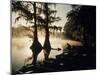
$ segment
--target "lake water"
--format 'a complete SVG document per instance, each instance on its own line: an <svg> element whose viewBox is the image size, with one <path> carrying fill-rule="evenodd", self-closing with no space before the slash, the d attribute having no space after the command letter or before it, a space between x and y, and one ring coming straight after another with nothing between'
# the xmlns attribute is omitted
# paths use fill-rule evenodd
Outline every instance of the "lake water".
<svg viewBox="0 0 100 75"><path fill-rule="evenodd" d="M32 53L31 48L30 50L30 46L31 46L33 41L32 40L32 39L26 36L22 37L13 37L12 40L12 66L14 70L18 70L20 68L24 65L24 62L26 58L31 57ZM57 37L59 36L50 36L50 41L52 48L61 48L61 51L53 50L51 50L49 57L50 58L57 58L55 56L60 54L63 52L63 48L67 45L65 44L68 43L72 45L82 45L80 42L71 40L62 39L62 37L61 36ZM45 41L44 35L41 33L39 33L39 40L42 45L44 44L44 39ZM38 60L42 61L40 60L45 59L43 58L44 56L43 52L41 52L38 57Z"/></svg>

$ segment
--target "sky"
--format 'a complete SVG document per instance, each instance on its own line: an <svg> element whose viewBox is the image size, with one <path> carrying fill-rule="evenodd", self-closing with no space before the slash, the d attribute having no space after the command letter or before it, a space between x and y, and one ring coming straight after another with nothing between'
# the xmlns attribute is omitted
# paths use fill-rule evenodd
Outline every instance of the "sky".
<svg viewBox="0 0 100 75"><path fill-rule="evenodd" d="M18 69L24 65L24 60L32 55L32 50L31 52L30 46L32 45L33 39L30 38L26 36L22 36L24 37L13 37L12 40L12 64L13 68L17 70ZM65 46L67 42L71 44L75 44L75 46L77 42L75 40L75 42L68 40L62 39L61 40L62 36L57 37L55 34L55 36L54 35L50 36L51 47L52 46L54 48L60 48L62 49L61 51L51 50L49 57L50 58L56 58L56 54L57 55L61 54L64 46ZM66 16L68 12L72 9L71 6L72 5L64 4L57 4L55 10L57 10L57 12L56 16L60 17L61 19L61 20L52 24L53 25L60 26L64 27L64 26L67 21L67 20ZM22 25L27 26L31 25L30 24L26 24L26 22L23 17L22 19L21 17L20 21L19 21L15 23L13 22L15 22L15 18L18 17L18 13L16 13L12 12L12 26L17 27ZM38 37L39 41L41 44L42 46L44 43L45 38L44 35L46 35L40 32L38 32ZM42 53L40 52L38 56L39 56L37 59L41 60L43 56L43 51ZM24 33L22 29L20 32L20 33L17 34L20 34L21 33L22 34L27 33L29 32L25 32L24 30ZM55 7L51 6L52 9L55 9L53 8ZM80 45L80 41L78 44Z"/></svg>
<svg viewBox="0 0 100 75"><path fill-rule="evenodd" d="M62 19L58 22L53 23L55 24L55 25L64 27L65 23L66 23L67 19L66 17L68 12L71 10L72 10L72 9L71 5L65 4L57 4L56 9L58 11L56 15L60 17Z"/></svg>
<svg viewBox="0 0 100 75"><path fill-rule="evenodd" d="M52 27L54 25L64 27L64 26L67 21L67 20L66 16L69 11L73 9L72 8L71 5L67 4L56 4L56 6L55 10L57 10L56 16L60 17L62 19L60 21L52 23ZM28 26L32 24L26 24L26 22L23 18L19 19L21 20L16 23L14 23L15 21L15 19L18 15L18 13L16 13L12 12L12 26L17 27L21 25ZM52 10L53 9L55 8L51 6Z"/></svg>

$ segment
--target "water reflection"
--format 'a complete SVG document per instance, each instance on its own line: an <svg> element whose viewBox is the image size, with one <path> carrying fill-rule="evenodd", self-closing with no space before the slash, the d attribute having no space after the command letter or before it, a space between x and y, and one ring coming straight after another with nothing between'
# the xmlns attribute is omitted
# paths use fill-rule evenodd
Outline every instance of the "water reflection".
<svg viewBox="0 0 100 75"><path fill-rule="evenodd" d="M13 37L12 40L12 61L13 69L16 70L22 67L24 64L25 59L27 59L27 58L32 56L32 53L30 47L31 46L33 41L31 40L33 39L28 37L28 36L25 36L21 37ZM63 48L66 47L66 43L68 43L72 45L82 45L80 42L71 40L62 39L61 37L59 38L60 37L50 36L50 40L52 48L61 48L62 50L59 51L55 50L51 50L49 57L50 58L54 58L55 60L56 56L57 55L58 55L62 53L63 51ZM41 32L39 32L39 40L42 45L43 45L44 41L45 37L44 39L44 34L41 34ZM44 57L43 49L40 54L39 54L37 59L39 60L37 61L43 61ZM28 62L28 63L32 63L30 62L32 61Z"/></svg>

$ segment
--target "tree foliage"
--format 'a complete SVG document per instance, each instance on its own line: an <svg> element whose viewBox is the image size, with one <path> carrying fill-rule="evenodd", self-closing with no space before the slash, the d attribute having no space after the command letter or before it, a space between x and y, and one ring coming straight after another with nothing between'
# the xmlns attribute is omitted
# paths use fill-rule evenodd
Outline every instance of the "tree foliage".
<svg viewBox="0 0 100 75"><path fill-rule="evenodd" d="M64 30L64 31L66 35L66 37L70 36L69 37L74 39L75 40L79 40L83 42L84 44L88 44L88 46L90 42L91 43L90 46L94 41L95 43L96 34L95 36L96 30L96 7L94 6L73 6L73 8L67 15L67 20L68 20L65 25Z"/></svg>
<svg viewBox="0 0 100 75"><path fill-rule="evenodd" d="M12 4L12 11L17 12L21 12L17 18L16 18L15 22L17 21L22 17L24 17L25 20L31 22L29 23L33 23L34 24L33 29L34 27L34 36L33 41L34 39L32 46L30 47L32 50L34 56L33 57L36 63L36 61L38 53L43 49L41 48L44 48L47 53L46 52L47 56L46 54L47 60L49 55L49 54L51 50L51 44L49 40L49 25L52 25L53 22L61 20L60 17L56 16L57 11L56 10L52 10L49 6L54 5L55 7L55 4L43 3L32 2L20 1L13 1ZM45 29L45 37L44 46L42 47L41 43L38 41L38 39L37 26L40 26L43 25ZM44 16L41 16L42 15Z"/></svg>

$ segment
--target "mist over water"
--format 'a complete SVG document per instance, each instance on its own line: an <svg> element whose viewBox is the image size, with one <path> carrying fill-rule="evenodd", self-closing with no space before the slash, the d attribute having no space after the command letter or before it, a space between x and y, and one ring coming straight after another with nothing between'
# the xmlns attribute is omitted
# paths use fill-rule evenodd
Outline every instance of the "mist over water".
<svg viewBox="0 0 100 75"><path fill-rule="evenodd" d="M12 61L13 69L16 70L17 70L23 66L24 66L25 59L27 59L27 58L32 56L32 52L30 48L30 46L31 46L33 42L32 38L27 37L29 36L24 36L22 37L13 37L12 40ZM50 39L51 47L54 48L61 48L62 50L60 51L55 50L51 50L49 57L49 58L53 58L56 59L56 55L58 55L62 53L63 52L63 49L66 45L66 43L68 43L72 45L82 45L80 42L71 40L63 39L62 36L59 36L59 37L56 35L50 35ZM45 38L45 34L42 32L38 32L38 37L39 41L43 46ZM38 56L37 60L40 61L44 60L44 54L42 50L41 52ZM30 62L31 64L31 61Z"/></svg>
<svg viewBox="0 0 100 75"><path fill-rule="evenodd" d="M31 73L35 72L38 73L46 71L45 72L53 71L51 72L58 71L65 71L73 70L92 69L96 68L96 61L95 63L96 55L96 42L95 27L96 23L95 19L96 15L96 7L93 6L89 7L91 6L64 4L52 4L46 3L28 2L18 2L14 1L16 2L12 2L12 50L11 55L12 61L11 59L12 65L11 63L13 73ZM47 52L47 61L45 58ZM38 52L41 52L37 54L34 54ZM38 56L36 57L32 57L36 55ZM32 42L35 40L36 40L34 43ZM50 53L48 50L50 50L51 49ZM32 64L35 63L36 63L36 65ZM25 72L25 70L27 71L29 72ZM34 59L37 58L37 60ZM31 46L31 50L30 48ZM39 46L39 50L38 48ZM48 55L49 53L49 57Z"/></svg>
<svg viewBox="0 0 100 75"><path fill-rule="evenodd" d="M24 64L25 59L31 56L32 55L32 51L31 51L30 47L33 42L32 38L34 37L33 34L33 32L29 31L25 28L25 27L31 26L33 26L33 22L31 25L31 23L27 23L27 22L23 17L15 23L15 20L18 16L19 18L19 15L20 11L18 12L12 12L12 25L13 29L12 34L13 32L12 41L12 59L13 69L17 70L17 69L21 68ZM50 58L57 58L54 56L61 54L63 51L63 43L64 44L66 43L64 39L63 41L62 38L60 34L58 36L54 33L53 35L50 35L50 41L52 48L61 48L62 50L60 51L55 50L51 50L49 57ZM57 16L61 17L63 19L58 22L53 23L52 26L54 26L54 25L63 27L65 25L66 21L66 13L70 11L72 9L71 5L65 5L57 4L56 7L57 8L55 8L51 6L49 7L58 11L56 15ZM42 32L38 32L39 35L38 36L39 41L42 45L43 46L45 38L45 34L43 33L45 33L43 30ZM43 59L44 55L43 56L43 52L42 50L37 59L41 61ZM63 11L63 15L62 13ZM24 26L25 26L24 28L23 26ZM64 9L66 10L63 10Z"/></svg>
<svg viewBox="0 0 100 75"><path fill-rule="evenodd" d="M31 56L32 54L32 53L29 47L30 46L32 42L30 38L26 37L20 38L16 37L18 38L13 38L12 41L12 60L13 68L16 69L21 68L24 64L24 62L26 58Z"/></svg>

